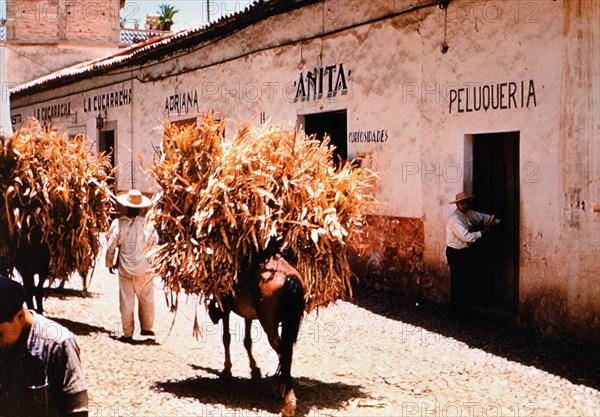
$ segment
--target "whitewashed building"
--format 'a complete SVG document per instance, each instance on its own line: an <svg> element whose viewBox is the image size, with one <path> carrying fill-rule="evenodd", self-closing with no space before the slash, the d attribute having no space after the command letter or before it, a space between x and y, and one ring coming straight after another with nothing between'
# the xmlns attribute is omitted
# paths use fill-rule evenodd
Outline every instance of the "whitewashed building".
<svg viewBox="0 0 600 417"><path fill-rule="evenodd" d="M10 109L8 85L2 85L2 90L0 94L0 135L8 136L12 131L10 115ZM6 56L4 43L0 38L0 76L7 79L7 71Z"/></svg>
<svg viewBox="0 0 600 417"><path fill-rule="evenodd" d="M506 311L547 334L589 343L600 343L600 29L600 2L589 0L549 1L432 1L274 0L260 3L211 25L142 43L96 61L63 70L13 88L11 98L13 121L24 121L31 115L71 134L85 133L99 152L115 148L114 164L120 168L116 187L154 191L151 179L144 172L160 149L162 121L194 123L202 113L213 111L227 119L226 137L231 137L238 124L254 117L256 121L301 126L311 133L329 133L341 156L359 160L381 176L375 195L382 204L369 219L370 248L354 267L361 280L376 287L443 304L449 298L449 272L445 258L445 220L454 207L447 203L462 189L476 194L475 207L503 219L502 226L490 242L489 274L477 294L488 309Z"/></svg>

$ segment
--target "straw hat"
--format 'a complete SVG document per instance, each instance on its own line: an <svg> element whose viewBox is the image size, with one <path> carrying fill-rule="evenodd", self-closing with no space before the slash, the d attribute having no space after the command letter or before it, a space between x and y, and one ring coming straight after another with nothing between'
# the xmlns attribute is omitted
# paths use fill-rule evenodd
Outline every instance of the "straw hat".
<svg viewBox="0 0 600 417"><path fill-rule="evenodd" d="M474 194L468 194L464 192L459 192L461 193L456 194L455 199L454 201L450 201L449 204L454 204L461 201L474 197Z"/></svg>
<svg viewBox="0 0 600 417"><path fill-rule="evenodd" d="M138 190L133 189L127 192L122 192L117 195L117 201L121 204L126 207L137 208L145 208L151 206L151 200L145 196Z"/></svg>

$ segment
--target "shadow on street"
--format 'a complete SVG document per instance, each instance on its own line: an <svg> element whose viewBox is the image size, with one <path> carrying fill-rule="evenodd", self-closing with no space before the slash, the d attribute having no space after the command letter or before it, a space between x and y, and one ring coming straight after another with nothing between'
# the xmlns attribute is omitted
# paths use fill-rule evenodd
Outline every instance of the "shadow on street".
<svg viewBox="0 0 600 417"><path fill-rule="evenodd" d="M71 298L93 298L98 297L98 295L90 292L84 292L83 290L68 288L61 288L55 287L57 288L46 288L46 298L51 297L55 297L60 299Z"/></svg>
<svg viewBox="0 0 600 417"><path fill-rule="evenodd" d="M580 384L600 390L600 348L581 346L562 341L549 340L531 331L518 328L512 324L487 318L468 321L457 321L449 317L447 311L442 307L406 299L398 295L380 292L362 287L356 287L352 298L349 302L374 313L407 324L406 335L418 336L419 332L429 332L456 339L470 346L524 365L531 366L566 379L575 384Z"/></svg>
<svg viewBox="0 0 600 417"><path fill-rule="evenodd" d="M81 322L75 321L60 317L47 317L65 327L78 336L88 336L94 333L103 333L108 335L112 335L111 331L103 327Z"/></svg>
<svg viewBox="0 0 600 417"><path fill-rule="evenodd" d="M276 399L273 393L274 381L273 377L264 377L259 380L235 377L228 379L222 379L218 377L204 377L201 376L182 380L157 382L153 388L162 391L171 393L179 397L193 398L204 404L209 404L212 409L207 412L216 414L220 412L219 408L221 405L224 409L237 408L253 411L257 410L271 414L279 414L283 406L283 400ZM355 386L342 383L327 383L304 377L294 378L294 391L298 400L296 415L301 416L306 416L314 406L319 409L338 409L346 402L354 398L366 397L359 386ZM220 371L210 368L191 365L196 369L201 370L212 375L218 375Z"/></svg>

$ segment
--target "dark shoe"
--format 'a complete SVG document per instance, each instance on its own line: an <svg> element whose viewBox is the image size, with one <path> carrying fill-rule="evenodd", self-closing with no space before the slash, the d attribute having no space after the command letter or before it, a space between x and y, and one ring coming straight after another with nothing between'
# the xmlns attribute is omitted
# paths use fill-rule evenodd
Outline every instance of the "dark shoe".
<svg viewBox="0 0 600 417"><path fill-rule="evenodd" d="M120 336L117 340L124 343L133 343L133 337L131 336Z"/></svg>
<svg viewBox="0 0 600 417"><path fill-rule="evenodd" d="M155 333L151 330L146 330L142 329L141 331L141 335L144 336L155 336Z"/></svg>

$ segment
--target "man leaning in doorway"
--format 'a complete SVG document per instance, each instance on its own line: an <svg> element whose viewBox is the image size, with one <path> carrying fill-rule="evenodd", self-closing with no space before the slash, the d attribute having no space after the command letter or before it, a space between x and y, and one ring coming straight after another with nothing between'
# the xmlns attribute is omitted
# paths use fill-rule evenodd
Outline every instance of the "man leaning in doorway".
<svg viewBox="0 0 600 417"><path fill-rule="evenodd" d="M156 234L152 225L142 213L142 209L150 207L151 203L150 199L137 190L131 190L127 192L121 193L117 196L117 201L126 208L126 214L114 220L109 231L106 258L106 266L113 275L118 268L119 276L119 299L123 330L123 335L118 340L128 343L133 342L134 324L134 309L136 295L138 299L138 312L142 336L154 336L153 327L155 315L153 276L148 274L149 266L146 256L148 250L156 240ZM115 260L117 249L118 253Z"/></svg>
<svg viewBox="0 0 600 417"><path fill-rule="evenodd" d="M500 220L495 218L495 216L477 212L470 209L471 201L474 196L460 191L449 204L456 204L456 209L448 218L446 226L446 256L451 274L451 298L450 302L452 314L458 318L466 318L468 306L473 303L473 287L476 283L478 267L477 253L473 250L472 244L486 235L493 226L499 224Z"/></svg>

